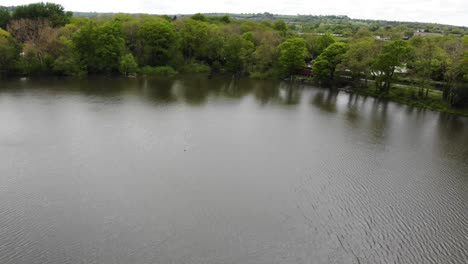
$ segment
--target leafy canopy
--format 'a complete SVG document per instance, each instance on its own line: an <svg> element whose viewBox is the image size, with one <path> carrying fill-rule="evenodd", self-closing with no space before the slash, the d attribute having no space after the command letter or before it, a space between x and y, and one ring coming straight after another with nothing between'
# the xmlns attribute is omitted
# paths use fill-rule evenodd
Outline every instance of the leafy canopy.
<svg viewBox="0 0 468 264"><path fill-rule="evenodd" d="M344 56L348 49L348 45L342 42L335 42L326 48L319 56L314 63L313 68L314 74L317 80L333 80L335 71L338 64L340 64L344 57Z"/></svg>
<svg viewBox="0 0 468 264"><path fill-rule="evenodd" d="M63 6L58 4L50 3L44 3L35 3L27 5L17 6L13 14L13 19L45 19L49 20L53 27L63 26L69 22L72 15L72 12L65 12Z"/></svg>
<svg viewBox="0 0 468 264"><path fill-rule="evenodd" d="M304 39L298 37L294 37L288 39L279 45L279 65L285 75L291 75L302 68L305 64L305 59L307 55L306 43Z"/></svg>

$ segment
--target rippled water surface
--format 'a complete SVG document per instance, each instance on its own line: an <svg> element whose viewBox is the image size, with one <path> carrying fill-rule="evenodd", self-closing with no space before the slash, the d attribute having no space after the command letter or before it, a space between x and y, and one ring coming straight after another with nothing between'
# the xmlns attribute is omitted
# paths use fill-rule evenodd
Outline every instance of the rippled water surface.
<svg viewBox="0 0 468 264"><path fill-rule="evenodd" d="M80 81L60 80L13 80L0 82L0 264L76 263L163 264L198 263L468 263L468 119L423 110L303 85L269 81L237 80L227 77L182 76L172 79L93 79Z"/></svg>

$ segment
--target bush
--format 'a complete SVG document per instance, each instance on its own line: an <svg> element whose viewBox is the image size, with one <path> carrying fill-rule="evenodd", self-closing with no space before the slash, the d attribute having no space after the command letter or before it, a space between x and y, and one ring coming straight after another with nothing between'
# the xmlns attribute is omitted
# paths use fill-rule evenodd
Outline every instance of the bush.
<svg viewBox="0 0 468 264"><path fill-rule="evenodd" d="M133 56L131 53L129 53L121 57L119 67L119 71L126 76L129 74L134 73L137 71L138 67L138 65Z"/></svg>
<svg viewBox="0 0 468 264"><path fill-rule="evenodd" d="M59 56L53 63L52 66L53 71L57 74L62 75L78 77L82 77L86 75L86 67L80 63L78 59L74 57Z"/></svg>
<svg viewBox="0 0 468 264"><path fill-rule="evenodd" d="M141 68L140 72L143 74L148 75L172 75L177 74L177 70L176 72L171 66L162 66L156 67L146 66L142 68Z"/></svg>
<svg viewBox="0 0 468 264"><path fill-rule="evenodd" d="M416 91L413 89L410 91L410 98L414 100L417 99Z"/></svg>
<svg viewBox="0 0 468 264"><path fill-rule="evenodd" d="M28 75L32 74L36 74L42 71L43 70L41 65L35 54L29 53L27 53L20 57L20 58L17 62L16 66L20 74Z"/></svg>
<svg viewBox="0 0 468 264"><path fill-rule="evenodd" d="M277 70L273 69L270 69L266 71L257 71L253 72L250 74L250 78L255 79L263 79L276 78L280 75Z"/></svg>
<svg viewBox="0 0 468 264"><path fill-rule="evenodd" d="M209 65L193 62L183 66L181 69L182 72L187 73L207 73L211 72L211 69Z"/></svg>

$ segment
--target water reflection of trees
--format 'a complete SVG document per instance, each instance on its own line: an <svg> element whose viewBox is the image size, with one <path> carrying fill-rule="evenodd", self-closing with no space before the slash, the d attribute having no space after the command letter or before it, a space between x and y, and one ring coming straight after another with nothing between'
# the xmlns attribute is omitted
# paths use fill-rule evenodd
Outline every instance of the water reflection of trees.
<svg viewBox="0 0 468 264"><path fill-rule="evenodd" d="M193 105L197 105L202 104L207 100L210 85L207 76L200 76L196 75L194 76L188 76L179 80L176 84L176 90L180 91L179 96L182 98L188 103Z"/></svg>
<svg viewBox="0 0 468 264"><path fill-rule="evenodd" d="M340 96L347 96L347 103L342 105L344 118L348 128L362 130L364 131L363 136L368 137L371 142L375 144L380 144L386 140L388 135L389 123L388 109L389 105L388 102L375 99L369 99L373 101L367 102L369 98L354 94L348 94ZM311 98L311 104L315 106L324 112L329 113L338 113L338 96L342 93L334 89L324 89L319 91ZM370 109L365 106L371 105ZM367 122L363 123L364 117Z"/></svg>
<svg viewBox="0 0 468 264"><path fill-rule="evenodd" d="M158 103L168 103L172 102L176 100L176 98L172 90L175 80L172 78L149 78L142 80L142 92L147 99L149 99L153 102Z"/></svg>
<svg viewBox="0 0 468 264"><path fill-rule="evenodd" d="M185 75L187 76L179 76L175 78L144 78L141 82L143 94L154 102L164 102L166 103L178 101L184 101L193 105L204 104L209 96L219 96L231 98L242 98L248 95L252 94L259 103L264 104L271 102L292 105L299 104L303 88L299 84L295 83L280 82L273 80L256 80L245 78L240 78L228 76Z"/></svg>
<svg viewBox="0 0 468 264"><path fill-rule="evenodd" d="M16 91L24 90L33 91L38 91L42 93L59 96L65 94L76 94L89 97L94 97L97 99L114 100L119 100L122 98L122 94L129 92L140 86L137 79L131 79L115 77L99 76L90 76L85 79L79 79L59 77L37 78L16 79L9 80L7 88L13 89Z"/></svg>
<svg viewBox="0 0 468 264"><path fill-rule="evenodd" d="M187 76L183 76L174 83L173 87L174 93L178 99L184 99L187 103L196 105L204 103L210 95L219 95L234 98L240 98L251 92L252 88L251 80L245 79L233 78L222 76L211 77L204 75L191 75Z"/></svg>
<svg viewBox="0 0 468 264"><path fill-rule="evenodd" d="M295 105L299 103L301 98L303 88L299 83L293 82L284 82L280 84L279 91L279 101L284 104L289 105Z"/></svg>
<svg viewBox="0 0 468 264"><path fill-rule="evenodd" d="M83 94L90 96L98 96L105 97L118 96L132 88L138 86L137 80L133 79L117 78L113 78L97 77L84 80L80 80L76 81L78 86L79 91ZM68 89L71 88L67 84ZM73 84L75 81L72 81Z"/></svg>
<svg viewBox="0 0 468 264"><path fill-rule="evenodd" d="M360 102L362 98L359 96L355 94L349 94L348 96L347 109L345 113L346 120L348 121L349 125L353 126L351 127L356 127L360 118L359 114Z"/></svg>
<svg viewBox="0 0 468 264"><path fill-rule="evenodd" d="M437 122L437 126L435 135L434 140L434 146L438 146L438 148L442 156L448 156L452 158L456 158L460 160L464 161L468 160L468 118L449 114L440 113Z"/></svg>
<svg viewBox="0 0 468 264"><path fill-rule="evenodd" d="M157 98L162 99L162 98L179 100L183 100L191 104L201 104L205 102L209 96L219 96L231 98L242 98L252 93L258 101L263 104L270 102L276 102L284 104L295 104L299 103L302 91L302 89L298 84L282 83L272 80L254 80L246 78L240 78L228 76L216 76L212 77L196 75L194 76L183 76L174 80L170 80L165 83L160 79L153 82L152 86L156 87L152 94Z"/></svg>
<svg viewBox="0 0 468 264"><path fill-rule="evenodd" d="M233 76L231 77L226 77L222 79L218 79L217 82L222 85L220 85L221 89L220 90L220 94L223 96L231 98L241 98L248 94L252 91L253 84L251 79L239 78Z"/></svg>
<svg viewBox="0 0 468 264"><path fill-rule="evenodd" d="M271 101L277 101L279 97L279 83L276 81L266 80L262 80L260 81L256 81L253 85L253 92L255 97L259 103L264 104L265 104Z"/></svg>
<svg viewBox="0 0 468 264"><path fill-rule="evenodd" d="M337 105L336 107L337 101L338 91L330 89L326 90L323 90L319 92L314 96L312 100L312 104L322 110L329 113L336 113L337 111Z"/></svg>
<svg viewBox="0 0 468 264"><path fill-rule="evenodd" d="M370 112L370 127L373 143L381 144L387 139L387 135L391 133L388 131L389 127L388 116L388 108L389 102L380 100L374 98Z"/></svg>

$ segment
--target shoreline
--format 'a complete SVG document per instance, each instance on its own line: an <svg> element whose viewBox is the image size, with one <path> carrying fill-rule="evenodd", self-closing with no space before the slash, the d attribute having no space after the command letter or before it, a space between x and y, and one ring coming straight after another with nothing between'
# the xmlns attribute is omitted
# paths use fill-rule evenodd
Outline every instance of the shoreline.
<svg viewBox="0 0 468 264"><path fill-rule="evenodd" d="M374 88L361 88L353 87L349 82L345 81L339 83L338 87L340 87L346 84L346 88L340 88L334 87L320 86L315 82L310 79L302 78L296 78L291 82L300 82L309 85L329 89L336 89L348 93L367 97L367 96L378 99L410 106L433 111L461 116L468 117L468 109L464 109L450 108L448 104L442 98L442 91L433 89L429 91L429 96L426 98L415 97L416 89L418 88L395 83L388 94L381 94ZM117 78L127 79L152 78L173 78L177 76L190 75L195 75L204 76L208 78L219 76L232 76L238 78L244 78L254 80L265 80L285 82L290 82L291 80L276 78L253 78L247 75L241 76L235 76L235 74L219 73L182 73L178 72L174 74L149 74L126 77L119 74L107 74L88 75L84 77L79 77L51 75L17 76L12 76L0 79L0 83L6 80L49 79L60 80L90 80L104 78L119 79Z"/></svg>
<svg viewBox="0 0 468 264"><path fill-rule="evenodd" d="M409 97L405 97L397 93L399 92L392 91L388 94L378 94L374 88L356 88L348 92L363 96L368 96L379 99L393 102L423 109L427 109L435 112L451 114L461 116L468 117L468 109L464 109L450 108L446 102L442 99L436 98L438 99L430 98L417 98L413 99ZM441 91L435 90L431 90L430 93L441 93Z"/></svg>
<svg viewBox="0 0 468 264"><path fill-rule="evenodd" d="M468 108L453 108L449 106L447 102L442 99L442 91L435 89L430 90L428 97L424 98L416 96L418 88L400 83L394 83L388 94L379 93L375 88L371 87L363 88L357 87L353 87L353 84L346 80L342 80L341 85L346 84L345 88L331 88L336 89L349 93L363 96L367 96L378 99L397 103L408 106L431 110L437 112L450 114L468 117ZM302 79L302 82L313 85L317 83L309 79Z"/></svg>

